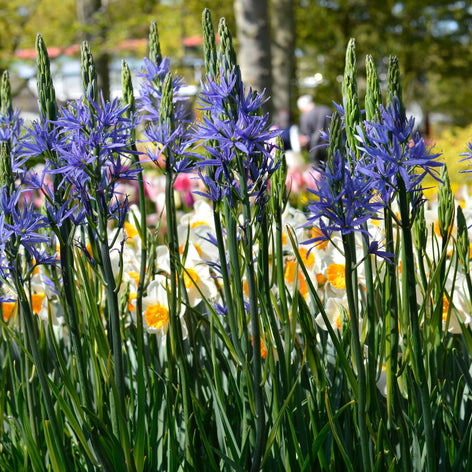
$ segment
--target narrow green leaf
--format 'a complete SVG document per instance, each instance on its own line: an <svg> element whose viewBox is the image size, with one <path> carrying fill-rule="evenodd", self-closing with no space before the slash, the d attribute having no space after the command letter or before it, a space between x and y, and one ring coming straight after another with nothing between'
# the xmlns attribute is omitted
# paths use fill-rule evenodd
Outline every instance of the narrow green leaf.
<svg viewBox="0 0 472 472"><path fill-rule="evenodd" d="M326 389L325 396L325 401L326 409L331 430L338 446L345 463L346 467L348 471L354 471L353 465L349 458L349 456L345 449L342 441L335 424L335 420L332 414L329 400L328 396L328 392Z"/></svg>

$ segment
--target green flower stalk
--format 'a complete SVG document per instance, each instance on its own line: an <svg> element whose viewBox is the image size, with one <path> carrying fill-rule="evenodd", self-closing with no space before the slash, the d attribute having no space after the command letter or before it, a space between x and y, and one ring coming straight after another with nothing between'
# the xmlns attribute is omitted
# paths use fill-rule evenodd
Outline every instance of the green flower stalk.
<svg viewBox="0 0 472 472"><path fill-rule="evenodd" d="M279 135L276 142L275 161L280 163L279 167L272 176L270 189L272 208L272 213L275 224L275 255L276 275L279 292L284 338L284 348L281 342L279 332L274 321L272 325L278 353L290 352L292 343L291 329L291 322L289 314L289 304L287 299L286 284L284 273L283 238L283 220L282 215L288 202L288 198L286 186L286 181L288 169L284 152L282 139ZM290 378L290 358L284 354L281 358L285 359L285 367L280 371L284 390L284 396L287 396L289 391L288 378ZM265 282L264 293L267 297L266 305L270 308L272 305L270 298L270 289L267 279ZM267 238L267 231L261 231L261 238ZM269 222L262 222L262 228L269 227ZM269 269L267 263L265 269L268 279Z"/></svg>
<svg viewBox="0 0 472 472"><path fill-rule="evenodd" d="M417 251L418 257L418 262L420 273L421 280L423 287L427 288L427 279L426 270L425 266L424 261L425 250L427 242L427 231L424 207L424 205L421 205L416 212L412 228L412 233L414 245Z"/></svg>
<svg viewBox="0 0 472 472"><path fill-rule="evenodd" d="M36 40L36 44L35 44L37 56L37 85L39 101L39 108L43 119L47 119L54 122L57 118L57 105L55 95L55 91L50 70L50 63L47 49L42 36L38 33ZM49 129L51 130L54 125L50 122Z"/></svg>
<svg viewBox="0 0 472 472"><path fill-rule="evenodd" d="M88 390L88 383L83 351L79 325L80 325L77 305L75 296L74 260L69 241L72 229L69 222L64 222L59 231L59 236L61 272L63 282L65 302L65 317L69 328L81 386L81 398L85 406L91 410L92 405ZM52 130L54 126L53 121L57 120L57 107L54 87L51 76L49 59L46 46L41 36L38 34L36 42L38 78L37 79L40 113L42 120L49 120L49 129ZM57 205L61 205L65 202L64 188L60 186L60 176L53 174L54 197ZM50 150L49 155L53 163L58 161L56 151Z"/></svg>
<svg viewBox="0 0 472 472"><path fill-rule="evenodd" d="M454 197L451 190L450 181L446 165L441 167L440 176L441 182L439 183L438 200L438 219L441 238L446 242L451 235L454 218Z"/></svg>
<svg viewBox="0 0 472 472"><path fill-rule="evenodd" d="M433 298L436 302L429 326L425 322L425 337L429 337L432 341L432 345L435 347L433 355L430 356L430 376L435 383L439 377L442 377L441 368L444 351L443 346L442 334L443 328L443 305L444 287L448 262L447 257L448 246L451 239L454 220L455 204L446 165L443 165L440 171L440 178L438 196L438 216L439 230L441 238L441 252L438 262L437 270L439 274L439 278L436 281L433 293ZM426 346L431 346L431 343L426 343Z"/></svg>
<svg viewBox="0 0 472 472"><path fill-rule="evenodd" d="M265 421L264 398L261 382L261 369L262 365L261 352L261 345L258 296L256 285L256 269L254 263L252 220L253 220L252 209L245 174L245 165L243 161L243 157L240 152L236 152L236 171L239 175L240 189L240 197L238 197L242 204L243 216L245 223L243 245L246 267L246 276L248 287L249 308L252 336L252 385L256 419L255 430L254 449L251 466L251 471L259 470L262 458L265 438ZM237 246L236 229L238 223L234 220L227 197L224 201L227 226L232 229L228 234L230 249L231 270L235 277L237 297L240 301L243 331L246 331L245 314L242 287L239 264L239 251ZM234 69L236 84L240 82L240 73L230 31L223 17L219 24L220 49L218 59L221 66L229 73ZM239 91L235 90L233 98L226 101L229 116L237 116L236 103ZM249 339L245 332L243 338Z"/></svg>
<svg viewBox="0 0 472 472"><path fill-rule="evenodd" d="M244 222L246 222L244 241L244 245L246 264L246 274L248 285L248 294L250 310L251 326L253 341L253 385L255 401L256 425L256 434L254 450L251 466L251 471L254 472L259 470L263 452L265 433L265 418L264 401L261 372L262 365L261 352L261 342L259 320L259 312L258 295L256 287L256 270L254 262L253 234L251 222L252 218L251 204L246 183L244 179L240 179ZM240 174L244 176L243 165L241 161L240 166Z"/></svg>
<svg viewBox="0 0 472 472"><path fill-rule="evenodd" d="M373 470L373 466L369 443L369 436L367 426L367 394L366 373L364 363L364 356L361 348L359 326L359 314L355 294L356 287L353 283L353 273L355 270L355 247L352 243L352 239L349 234L343 236L343 243L345 259L345 269L346 291L348 302L350 325L352 333L352 343L357 372L358 391L357 404L357 414L361 451L363 468L364 472Z"/></svg>
<svg viewBox="0 0 472 472"><path fill-rule="evenodd" d="M357 149L357 141L355 137L356 132L356 128L361 122L361 113L357 88L356 60L355 49L355 40L351 38L346 49L344 77L342 84L343 104L345 115L345 129L347 140L349 146L358 158L359 152Z"/></svg>
<svg viewBox="0 0 472 472"><path fill-rule="evenodd" d="M2 75L0 87L0 114L6 118L13 110L12 103L11 88L8 71L4 71Z"/></svg>
<svg viewBox="0 0 472 472"><path fill-rule="evenodd" d="M237 336L234 341L237 345L236 350L241 354L240 359L244 360L246 353L251 349L247 327L246 319L246 313L244 307L244 291L242 281L242 271L240 261L240 256L237 233L238 223L230 204L228 198L224 198L222 205L229 249L229 260L231 277L234 288L234 297L238 312L233 314L237 316L233 322L229 311L229 323L239 327ZM224 18L221 18L219 23L218 32L220 39L220 47L217 56L217 74L221 74L222 70L228 73L234 69L238 80L240 77L235 50L233 46L231 33ZM231 93L224 104L225 110L228 116L235 116L237 106ZM234 85L232 90L235 96L239 93ZM211 109L206 112L211 114ZM212 142L217 145L216 141Z"/></svg>
<svg viewBox="0 0 472 472"><path fill-rule="evenodd" d="M12 177L11 168L11 145L9 140L2 140L0 144L0 185L2 189L6 189L8 197L10 197L15 188L15 183Z"/></svg>
<svg viewBox="0 0 472 472"><path fill-rule="evenodd" d="M143 299L146 275L147 251L146 198L145 200L144 176L141 164L140 165L139 155L133 154L134 165L141 170L138 176L138 194L140 213L140 220L138 225L141 242L141 257L139 278L139 282L137 287L136 306L137 368L138 410L136 422L137 430L134 452L134 456L136 461L136 468L138 472L142 471L144 466L145 456L144 446L145 444L145 412L145 397L146 393L145 386L144 332L143 321ZM135 112L135 101L131 73L126 61L122 61L122 81L123 101L128 107L125 116L130 119L133 119ZM132 151L137 151L136 144L136 130L133 126L130 136L130 146Z"/></svg>
<svg viewBox="0 0 472 472"><path fill-rule="evenodd" d="M82 81L84 96L90 99L96 103L98 102L98 90L96 69L95 62L89 48L87 41L84 41L81 47L81 61Z"/></svg>
<svg viewBox="0 0 472 472"><path fill-rule="evenodd" d="M376 374L377 356L375 338L375 332L377 324L374 296L374 285L373 278L372 257L369 253L368 248L369 244L366 236L363 240L366 287L367 313L368 330L367 334L368 340L368 378L367 382L370 387L370 398L371 412L378 411L377 389L375 380ZM365 101L366 120L379 122L381 117L380 112L380 107L382 100L378 76L372 56L368 55L366 58L366 83L367 81ZM367 223L363 226L367 232Z"/></svg>
<svg viewBox="0 0 472 472"><path fill-rule="evenodd" d="M179 245L174 211L175 207L173 185L173 174L172 157L166 154L165 164L166 184L166 208L168 243L170 258L170 327L173 334L170 337L173 356L180 356L182 353L179 345L182 337L177 335L180 324L178 313L178 296L180 257L179 250ZM162 87L162 95L159 118L161 126L166 126L168 130L173 130L174 122L173 99L172 76L170 72L165 77Z"/></svg>
<svg viewBox="0 0 472 472"><path fill-rule="evenodd" d="M329 134L329 142L327 150L327 166L332 166L332 161L334 156L338 151L344 158L346 152L343 141L342 119L340 114L336 109L332 115L330 123Z"/></svg>
<svg viewBox="0 0 472 472"><path fill-rule="evenodd" d="M159 64L162 60L162 56L161 51L157 23L155 22L151 22L150 27L148 43L149 53L149 58L151 62L155 64Z"/></svg>
<svg viewBox="0 0 472 472"><path fill-rule="evenodd" d="M253 447L251 469L259 471L266 439L265 428L265 401L262 380L261 339L261 316L274 331L273 316L271 311L272 301L264 292L270 285L268 265L268 238L260 233L266 231L267 211L269 177L278 169L267 143L275 136L268 126L268 115L262 116L258 113L264 98L259 95L244 92L230 34L225 22L220 20L219 31L221 43L218 55L217 77L208 77L202 93L202 104L208 118L196 129L195 139L207 146L211 145L215 151L210 153L210 157L203 157L197 164L202 172L201 178L207 190L206 194L214 203L214 208L222 205L229 252L230 286L225 292L232 292L238 317L233 326L228 306L228 322L232 331L237 329L239 336L233 337L232 342L241 344L241 349L246 355L242 373L243 391L241 398L241 408L251 427L248 433ZM244 269L248 291L247 304L242 284ZM256 243L260 252L256 267ZM250 351L252 355L248 363L247 355ZM224 270L222 259L218 265ZM224 300L227 307L230 301ZM270 359L266 365L269 370ZM247 325L250 318L250 330Z"/></svg>
<svg viewBox="0 0 472 472"><path fill-rule="evenodd" d="M15 181L12 173L11 158L11 150L12 144L10 138L1 141L0 158L0 185L6 190L9 197L15 189ZM2 75L0 87L0 116L7 121L10 121L13 111L12 104L11 89L8 71L4 71Z"/></svg>
<svg viewBox="0 0 472 472"><path fill-rule="evenodd" d="M424 364L425 360L426 350L423 345L421 334L416 293L416 274L413 251L413 243L409 205L409 195L406 190L405 183L399 175L397 179L400 212L402 239L402 265L404 316L404 330L409 326L411 344L412 366L419 390L423 415L424 430L426 445L427 471L432 472L436 467L434 437L428 380Z"/></svg>
<svg viewBox="0 0 472 472"><path fill-rule="evenodd" d="M217 73L217 51L216 46L214 29L211 16L210 10L207 8L205 8L202 15L203 37L204 43L205 65L206 72L209 77L215 77Z"/></svg>
<svg viewBox="0 0 472 472"><path fill-rule="evenodd" d="M93 394L90 390L90 384L88 379L87 370L82 342L80 311L77 305L74 258L70 241L73 229L70 221L66 219L56 233L59 237L60 265L62 279L65 320L70 332L71 341L77 368L79 388L82 402L88 412L93 412ZM38 74L37 80L40 114L42 120L49 120L48 130L53 131L58 115L58 110L55 96L55 92L50 70L50 63L47 48L42 38L39 34L36 39L37 65ZM98 458L105 470L110 470L110 464L105 454L96 429L92 428L90 435L93 446ZM61 187L61 176L53 173L54 200L59 207L63 205L66 200L65 187ZM58 161L56 151L49 149L47 154L54 166Z"/></svg>
<svg viewBox="0 0 472 472"><path fill-rule="evenodd" d="M185 286L183 282L180 256L173 185L174 181L173 158L170 152L164 151L165 161L166 192L165 190L168 244L170 260L169 329L170 353L177 362L179 368L185 428L186 459L190 467L195 466L196 460L194 448L194 423L191 407L189 372L183 345L182 329L179 315L180 305L179 294L183 295ZM173 93L173 75L169 72L166 76L162 85L162 94L159 118L161 128L165 128L169 131L175 129L174 116ZM172 364L171 360L167 360Z"/></svg>
<svg viewBox="0 0 472 472"><path fill-rule="evenodd" d="M217 243L220 261L222 280L223 278L223 290L227 308L228 321L233 343L239 362L243 365L245 356L246 349L241 346L246 344L247 336L241 336L238 327L241 323L238 322L234 297L231 288L231 279L229 273L223 233L222 216L222 212L227 215L226 219L228 223L231 221L229 208L227 208L227 204L217 201L213 203L213 213ZM219 58L220 56L216 48L215 35L210 10L204 9L202 17L202 23L204 43L205 61L205 67L208 77L216 78L218 76ZM239 266L232 265L231 272L235 274L239 273ZM230 254L234 254L238 250L234 251L236 245L230 244ZM229 225L226 229L229 235L233 234L232 225ZM225 40L226 47L231 46L231 38ZM240 286L238 277L234 277L235 284ZM206 116L211 117L211 112L205 111ZM238 293L242 294L242 285ZM209 143L212 148L216 143ZM230 257L231 262L236 259ZM206 156L210 157L209 152ZM225 205L225 209L221 208Z"/></svg>
<svg viewBox="0 0 472 472"><path fill-rule="evenodd" d="M347 141L347 146L352 152L341 153L341 157L349 159L351 170L355 169L353 159L358 160L360 152L356 140L357 127L361 124L361 112L357 88L356 58L355 49L355 41L352 37L348 43L345 58L345 67L342 88L344 115L345 132ZM353 279L353 285L357 288L357 273L354 269L350 275ZM349 235L353 247L355 243L354 238L354 233ZM353 266L356 266L355 254L353 252ZM354 296L357 304L358 295L356 290Z"/></svg>
<svg viewBox="0 0 472 472"><path fill-rule="evenodd" d="M282 215L288 201L286 187L286 179L288 170L285 155L283 151L283 142L280 136L277 139L277 147L275 155L276 161L281 161L280 167L274 174L271 180L271 195L272 209L274 216L276 227L275 241L276 247L276 267L279 290L280 303L282 314L283 324L288 326L289 320L288 304L285 287L283 248L283 222Z"/></svg>
<svg viewBox="0 0 472 472"><path fill-rule="evenodd" d="M366 55L366 86L365 105L366 121L380 121L380 106L382 103L382 98L378 76L376 68L373 59L371 55Z"/></svg>
<svg viewBox="0 0 472 472"><path fill-rule="evenodd" d="M126 407L125 373L123 358L123 341L121 331L121 325L117 285L111 262L108 235L108 223L109 211L105 199L98 195L102 173L100 159L95 159L92 171L93 176L89 191L93 194L94 202L90 203L93 216L88 227L90 241L92 245L96 245L96 251L99 256L97 262L103 277L106 294L106 305L107 319L111 335L114 381L113 397L111 402L113 429L115 435L121 439L127 463L131 464L133 460L131 457L132 453L129 443L128 431L123 426L127 420ZM98 90L95 63L86 41L81 46L81 64L85 105L89 107L91 111L89 124L84 126L84 134L88 133L96 124L96 114L92 103L98 104ZM98 155L98 148L94 147L92 152ZM97 237L97 243L95 243L94 231Z"/></svg>
<svg viewBox="0 0 472 472"><path fill-rule="evenodd" d="M400 116L403 121L405 118L405 110L402 97L402 90L400 76L400 70L399 65L398 58L392 55L389 59L388 69L387 88L387 108L393 104L395 98L398 99L400 106Z"/></svg>
<svg viewBox="0 0 472 472"><path fill-rule="evenodd" d="M456 210L457 228L457 241L456 246L459 259L465 273L469 275L470 269L470 243L468 235L468 227L461 207L458 205Z"/></svg>
<svg viewBox="0 0 472 472"><path fill-rule="evenodd" d="M224 18L221 18L219 23L218 32L220 39L219 62L225 69L230 70L234 67L236 68L237 74L239 77L239 67L237 64L237 60L235 51L232 42L232 38L231 33L227 24Z"/></svg>

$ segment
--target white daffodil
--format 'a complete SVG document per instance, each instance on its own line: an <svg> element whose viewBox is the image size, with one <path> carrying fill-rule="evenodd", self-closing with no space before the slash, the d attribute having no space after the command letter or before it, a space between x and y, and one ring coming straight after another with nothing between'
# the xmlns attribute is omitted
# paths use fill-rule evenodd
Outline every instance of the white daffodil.
<svg viewBox="0 0 472 472"><path fill-rule="evenodd" d="M189 213L184 214L180 220L179 224L185 227L190 227L191 229L195 229L201 226L207 227L211 228L211 231L214 232L214 212L212 206L205 200L197 200L194 204L193 211Z"/></svg>
<svg viewBox="0 0 472 472"><path fill-rule="evenodd" d="M169 297L167 285L168 281L165 276L157 275L149 284L147 290L147 294L143 299L143 317L145 329L150 333L158 334L165 337L168 331L170 316L168 299L169 301ZM180 306L179 319L182 319L185 312L185 308L182 303ZM129 301L135 307L136 299ZM132 310L133 318L136 319L135 310Z"/></svg>
<svg viewBox="0 0 472 472"><path fill-rule="evenodd" d="M185 256L182 261L183 267L183 274L184 282L187 292L188 302L191 307L195 307L204 299L211 303L214 303L218 293L214 278L211 274L208 265L201 260L197 250L193 244L189 242L185 252ZM158 268L166 272L170 275L170 269L169 250L164 246L159 246L156 251Z"/></svg>
<svg viewBox="0 0 472 472"><path fill-rule="evenodd" d="M190 226L189 223L185 224L180 224L177 229L180 246L179 250L181 255L185 252L185 248L188 242L192 244L197 251L198 255L202 260L215 261L219 258L218 248L210 239L215 237L211 235L214 234L213 228L205 224L199 224L196 226Z"/></svg>
<svg viewBox="0 0 472 472"><path fill-rule="evenodd" d="M334 330L342 330L343 321L349 317L348 310L348 305L346 297L340 298L332 297L328 297L325 308L325 312L328 318L329 323ZM316 317L315 321L320 328L327 331L327 327L323 317L320 312Z"/></svg>

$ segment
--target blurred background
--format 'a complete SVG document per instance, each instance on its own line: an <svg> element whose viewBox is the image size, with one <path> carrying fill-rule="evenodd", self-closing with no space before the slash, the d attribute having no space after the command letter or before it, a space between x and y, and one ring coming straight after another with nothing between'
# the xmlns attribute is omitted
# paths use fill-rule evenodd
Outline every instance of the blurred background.
<svg viewBox="0 0 472 472"><path fill-rule="evenodd" d="M244 81L253 87L265 90L272 98L268 110L273 113L285 112L289 122L298 122L296 99L303 94L310 94L316 102L332 106L333 101L340 102L345 50L348 40L355 37L358 66L358 89L362 98L365 86L365 54L373 55L381 82L385 86L389 54L397 56L400 64L404 97L407 109L416 119L417 128L443 153L450 167L458 167L457 158L472 137L472 7L468 1L433 0L429 1L317 0L163 0L0 0L0 72L9 69L15 105L22 108L25 119L33 119L37 113L34 42L37 33L41 33L49 49L58 102L81 95L80 43L87 40L96 60L100 83L106 97L119 95L121 87L121 60L125 58L133 72L139 70L142 59L147 53L147 38L150 21L157 21L163 54L171 58L173 68L185 78L188 84L184 92L190 95L197 94L203 69L203 53L201 31L202 8L210 8L216 32L219 18L224 16L233 34Z"/></svg>

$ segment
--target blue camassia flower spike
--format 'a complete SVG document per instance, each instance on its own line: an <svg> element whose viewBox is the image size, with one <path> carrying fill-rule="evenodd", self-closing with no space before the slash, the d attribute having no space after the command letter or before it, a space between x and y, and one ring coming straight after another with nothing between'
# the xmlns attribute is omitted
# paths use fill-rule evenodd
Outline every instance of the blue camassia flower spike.
<svg viewBox="0 0 472 472"><path fill-rule="evenodd" d="M348 160L343 159L338 150L334 156L330 165L324 170L319 170L320 176L315 180L315 187L308 190L314 197L308 205L309 218L305 226L319 225L321 231L328 239L333 232L338 231L345 235L355 231L362 233L366 231L362 225L372 218L377 218L376 213L383 209L383 203L376 198L377 190L374 181L358 170L362 163L352 171ZM306 242L319 242L319 238L315 238Z"/></svg>
<svg viewBox="0 0 472 472"><path fill-rule="evenodd" d="M235 70L228 71L221 66L219 78L208 77L202 85L203 91L200 97L200 109L205 112L202 122L198 125L192 141L201 143L207 151L207 156L201 158L198 167L206 172L208 179L204 179L207 186L209 178L221 189L217 193L211 184L211 196L228 197L231 205L235 204L240 195L239 179L244 178L247 183L248 193L255 198L255 203L263 207L265 200L265 191L270 177L279 165L272 152L275 147L275 138L279 132L270 128L269 114L263 116L256 114L265 100L263 94L254 93L251 89L245 94L243 84Z"/></svg>
<svg viewBox="0 0 472 472"><path fill-rule="evenodd" d="M160 160L166 153L170 156L174 172L177 173L190 171L193 166L193 161L196 155L189 150L191 144L190 139L190 123L185 114L186 107L181 105L190 98L179 94L184 81L178 76L172 79L174 111L174 119L171 127L160 119L160 105L162 98L162 85L166 76L170 71L170 60L164 57L157 65L147 58L144 59L145 67L139 75L141 78L139 95L137 99L137 113L140 119L145 125L143 130L144 142L153 143L155 147L148 147L146 153L150 160L158 164Z"/></svg>
<svg viewBox="0 0 472 472"><path fill-rule="evenodd" d="M359 149L364 153L363 158L365 165L359 170L370 178L377 180L381 195L385 190L388 196L386 202L391 195L391 191L397 188L397 180L399 176L403 179L407 192L417 191L426 174L439 181L437 170L443 164L437 160L440 154L432 154L431 149L427 148L423 138L413 131L414 125L414 119L402 119L399 102L396 98L388 109L381 106L381 115L382 119L380 123L370 122L364 122L365 133L359 126L357 137L359 144Z"/></svg>

